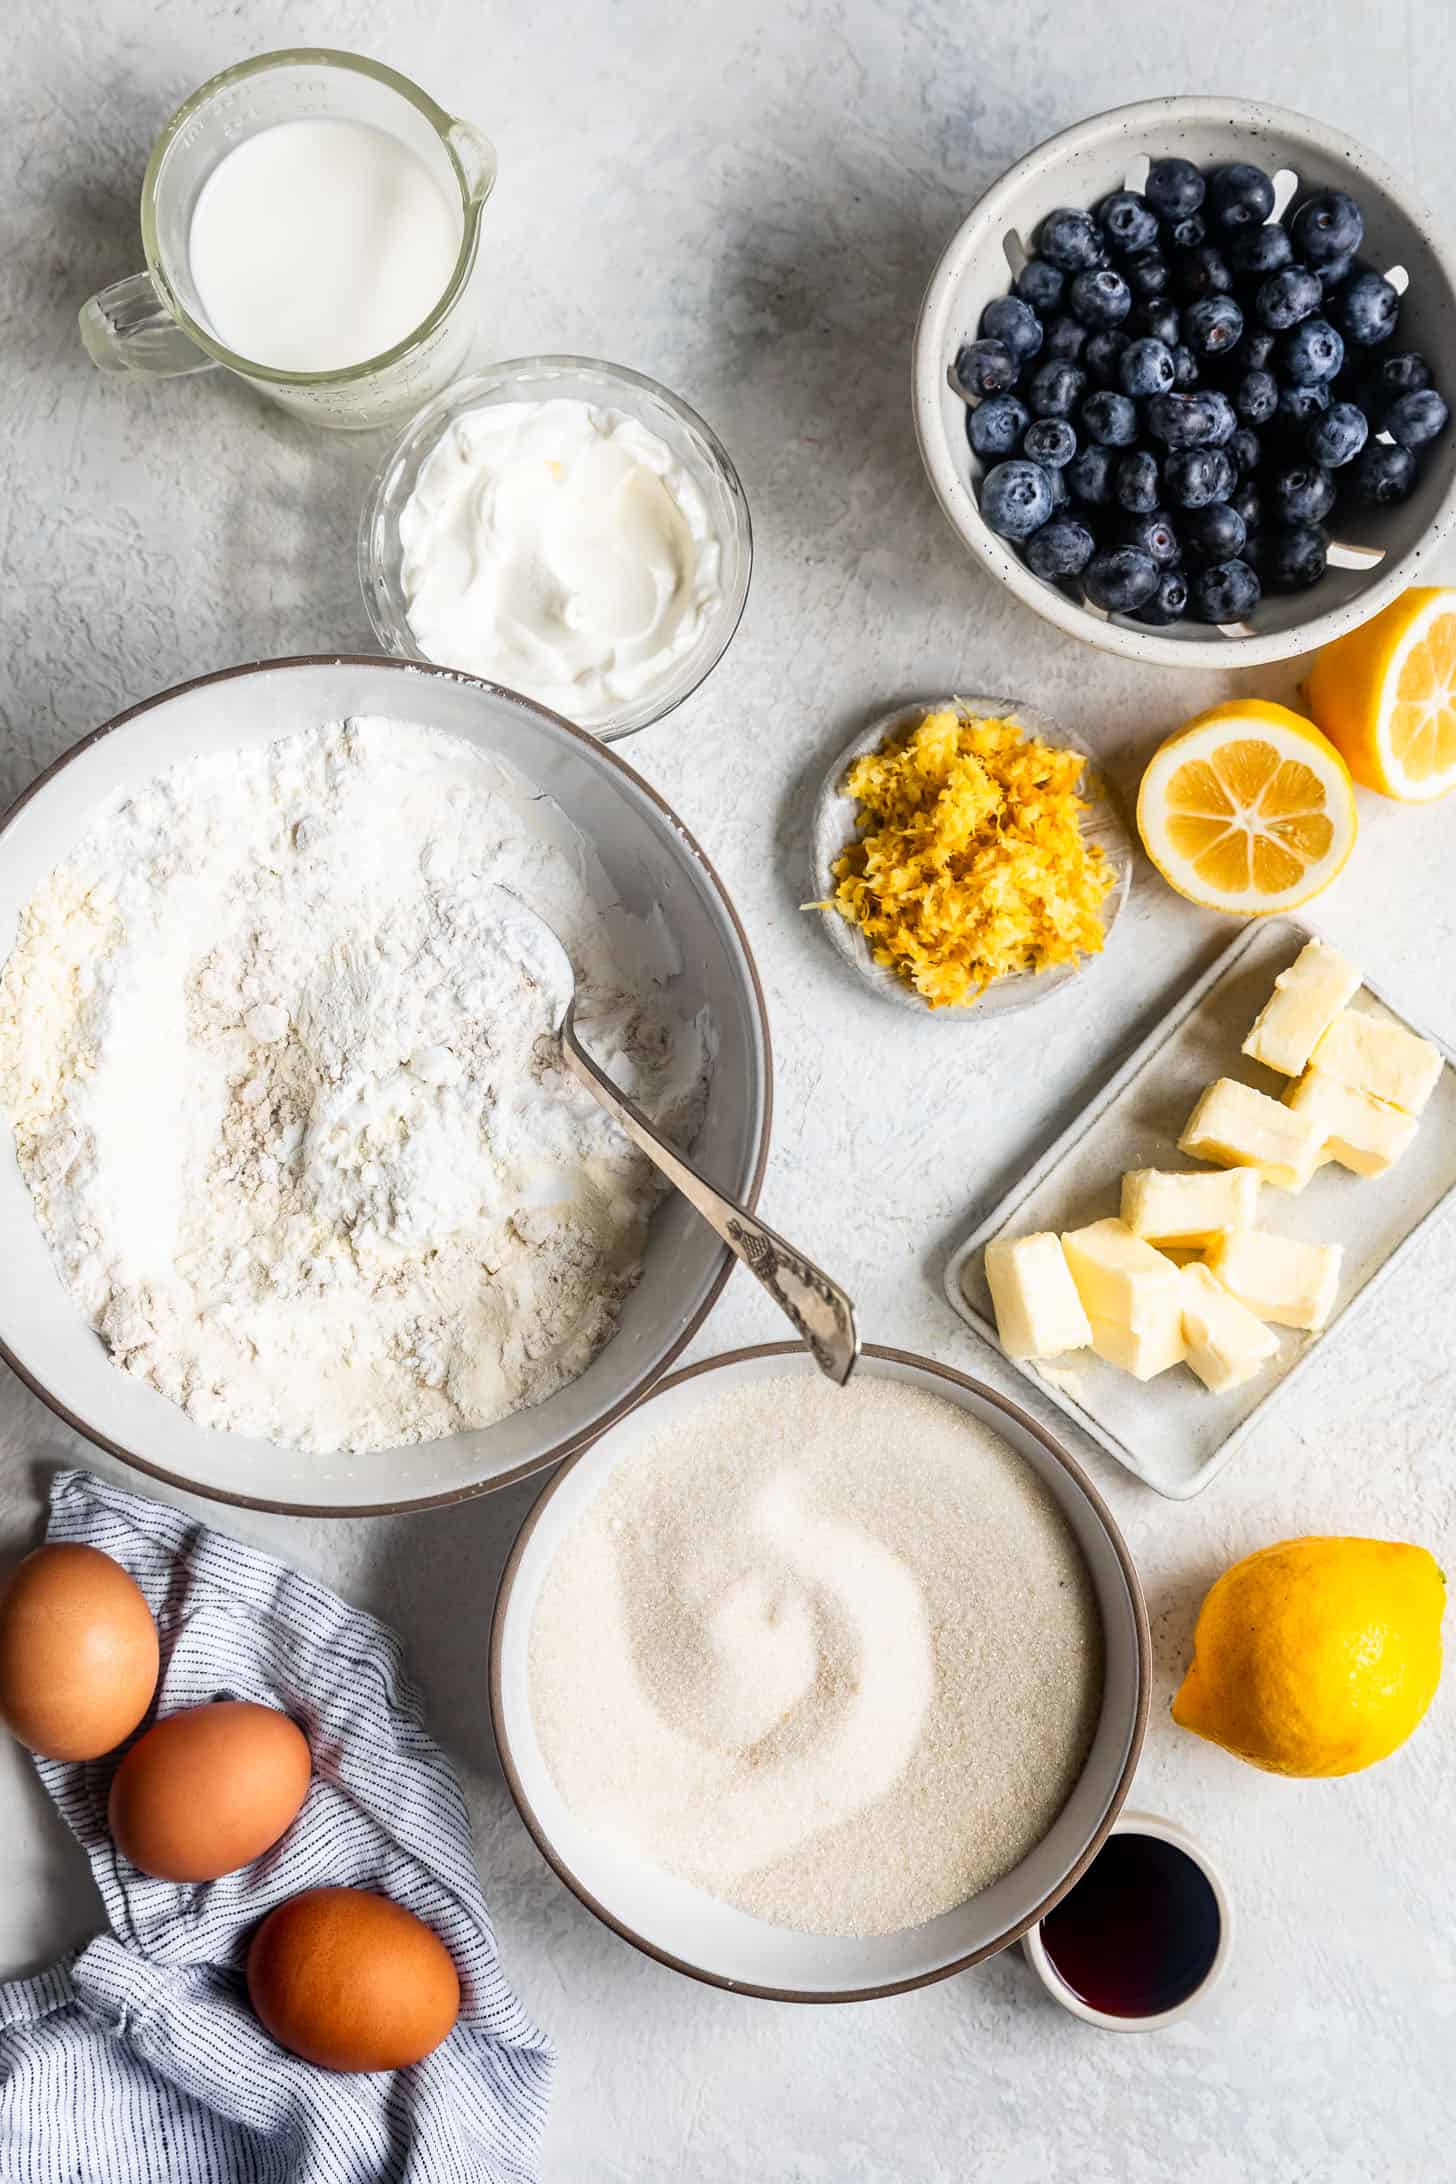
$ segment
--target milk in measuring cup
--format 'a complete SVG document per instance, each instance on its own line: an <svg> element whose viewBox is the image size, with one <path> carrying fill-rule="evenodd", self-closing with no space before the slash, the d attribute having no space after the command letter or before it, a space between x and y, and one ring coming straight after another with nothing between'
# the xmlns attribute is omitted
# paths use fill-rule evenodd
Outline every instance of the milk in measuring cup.
<svg viewBox="0 0 1456 2184"><path fill-rule="evenodd" d="M331 373L365 362L403 342L425 319L449 283L461 247L462 216L415 153L383 129L356 120L319 117L276 123L246 138L228 151L202 185L192 214L188 245L191 275L208 329L220 343L255 364L290 373Z"/></svg>

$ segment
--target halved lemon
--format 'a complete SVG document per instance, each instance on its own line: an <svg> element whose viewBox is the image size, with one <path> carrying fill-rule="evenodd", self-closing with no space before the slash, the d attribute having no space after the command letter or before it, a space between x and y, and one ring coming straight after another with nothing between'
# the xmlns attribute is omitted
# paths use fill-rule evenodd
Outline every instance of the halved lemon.
<svg viewBox="0 0 1456 2184"><path fill-rule="evenodd" d="M1327 887L1346 863L1356 838L1357 820L1351 777L1342 757L1309 721L1276 704L1252 699L1227 702L1199 715L1163 743L1143 773L1136 821L1143 846L1160 873L1178 892L1199 905L1247 917L1284 911L1306 902Z"/></svg>
<svg viewBox="0 0 1456 2184"><path fill-rule="evenodd" d="M1456 789L1456 588L1420 587L1407 590L1377 616L1317 654L1305 691L1315 721L1343 755L1355 780L1381 794L1404 801L1430 801Z"/></svg>

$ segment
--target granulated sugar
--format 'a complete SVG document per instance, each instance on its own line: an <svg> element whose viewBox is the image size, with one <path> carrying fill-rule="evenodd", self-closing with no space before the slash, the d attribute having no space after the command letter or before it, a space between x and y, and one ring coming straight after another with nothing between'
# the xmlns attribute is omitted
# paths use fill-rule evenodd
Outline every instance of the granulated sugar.
<svg viewBox="0 0 1456 2184"><path fill-rule="evenodd" d="M535 1725L556 1786L579 1818L718 1897L785 1926L822 1935L878 1935L922 1923L999 1879L1043 1838L1075 1785L1095 1729L1102 1688L1101 1624L1084 1558L1049 1492L1007 1442L951 1403L866 1372L842 1392L815 1378L777 1378L706 1390L616 1470L559 1549L542 1586L531 1633L530 1686Z"/></svg>

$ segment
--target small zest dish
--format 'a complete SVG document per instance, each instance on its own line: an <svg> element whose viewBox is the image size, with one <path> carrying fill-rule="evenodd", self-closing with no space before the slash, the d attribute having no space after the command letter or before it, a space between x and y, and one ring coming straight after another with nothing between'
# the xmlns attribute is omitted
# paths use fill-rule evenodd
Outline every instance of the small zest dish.
<svg viewBox="0 0 1456 2184"><path fill-rule="evenodd" d="M416 414L376 476L363 511L358 541L359 579L370 621L384 650L403 659L425 662L410 623L403 585L400 518L424 466L440 439L461 416L489 405L565 397L624 412L669 446L703 494L721 551L720 603L695 642L658 686L591 731L599 741L614 742L661 719L690 697L721 659L736 631L746 602L752 567L752 530L747 502L735 466L713 431L693 409L662 385L628 368L588 358L548 355L508 360L457 381Z"/></svg>
<svg viewBox="0 0 1456 2184"><path fill-rule="evenodd" d="M1362 257L1383 273L1403 268L1401 343L1438 359L1456 353L1456 270L1428 212L1375 155L1341 133L1301 114L1255 102L1190 96L1140 102L1087 119L1028 153L987 192L951 239L930 279L914 339L913 406L917 436L928 476L949 522L966 547L1031 610L1075 637L1121 656L1171 666L1244 668L1286 659L1330 642L1363 622L1408 587L1456 518L1456 433L1448 429L1431 448L1416 489L1403 505L1368 512L1342 525L1325 578L1309 592L1263 598L1250 623L1226 629L1180 622L1178 637L1120 616L1108 617L1036 576L979 515L963 404L947 375L957 345L974 335L983 308L1023 264L1039 221L1057 206L1085 207L1123 185L1139 186L1151 158L1178 154L1200 166L1247 159L1274 175L1276 219L1299 188L1346 187L1358 197L1367 223Z"/></svg>
<svg viewBox="0 0 1456 2184"><path fill-rule="evenodd" d="M503 1574L492 1627L489 1668L491 1717L507 1784L539 1850L569 1888L604 1923L655 1960L704 1982L777 2001L865 2001L926 1985L968 1967L1014 1942L1054 1905L1091 1862L1122 1807L1141 1749L1149 1702L1150 1648L1145 1606L1129 1553L1100 1497L1082 1470L1026 1413L979 1383L925 1358L867 1345L856 1370L913 1385L956 1405L991 1426L1028 1462L1052 1493L1086 1560L1101 1614L1106 1648L1101 1716L1080 1779L1047 1835L1012 1872L961 1905L916 1928L865 1938L822 1938L754 1918L592 1833L566 1806L546 1765L532 1717L529 1678L530 1633L537 1597L558 1546L611 1474L673 1410L688 1411L698 1399L701 1376L712 1374L717 1385L816 1372L805 1349L780 1344L727 1353L673 1375L644 1403L558 1473L528 1514Z"/></svg>
<svg viewBox="0 0 1456 2184"><path fill-rule="evenodd" d="M697 843L653 790L595 739L516 695L470 677L381 658L323 657L256 663L205 676L132 707L76 744L24 793L0 824L0 960L9 956L20 912L41 880L74 849L97 802L117 789L138 789L180 756L265 744L327 721L361 715L418 722L499 756L555 801L593 846L615 895L630 912L659 916L679 949L682 1007L706 1015L715 1047L706 1114L692 1151L696 1164L752 1209L766 1165L771 1112L771 1064L766 1012L755 966L736 913ZM615 1332L581 1375L544 1401L485 1428L407 1446L325 1457L202 1426L140 1379L116 1367L62 1285L17 1164L8 1122L0 1133L0 1355L67 1424L124 1461L174 1486L233 1503L297 1514L358 1515L453 1503L560 1460L633 1405L695 1333L725 1283L733 1257L684 1200L670 1197L654 1213L639 1281L625 1300Z"/></svg>
<svg viewBox="0 0 1456 2184"><path fill-rule="evenodd" d="M857 801L844 793L843 783L853 762L916 724L929 711L948 705L967 719L1012 719L1030 735L1060 748L1077 751L1089 761L1079 792L1090 807L1081 819L1084 837L1101 848L1114 872L1114 883L1103 904L1104 949L1129 890L1133 865L1132 841L1113 793L1086 744L1015 698L979 696L929 698L895 708L854 737L826 772L814 808L811 831L813 901L828 903L834 892L833 865L856 836ZM891 969L876 961L861 929L832 908L814 912L838 957L882 999L925 1018L964 1024L1014 1013L1061 991L1102 958L1093 955L1040 973L1017 973L994 980L971 1005L932 1008Z"/></svg>

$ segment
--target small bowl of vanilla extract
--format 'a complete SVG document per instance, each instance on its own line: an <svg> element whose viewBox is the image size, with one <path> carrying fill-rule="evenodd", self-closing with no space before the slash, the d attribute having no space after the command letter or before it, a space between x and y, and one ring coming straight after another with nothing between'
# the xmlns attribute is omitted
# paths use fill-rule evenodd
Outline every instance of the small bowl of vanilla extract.
<svg viewBox="0 0 1456 2184"><path fill-rule="evenodd" d="M1156 2030L1178 2019L1206 1996L1224 1969L1231 1943L1232 1915L1225 1885L1205 1852L1176 1824L1148 1814L1124 1812L1086 1872L1023 1941L1024 1953L1049 1993L1073 2014L1102 2029L1132 2032Z"/></svg>

